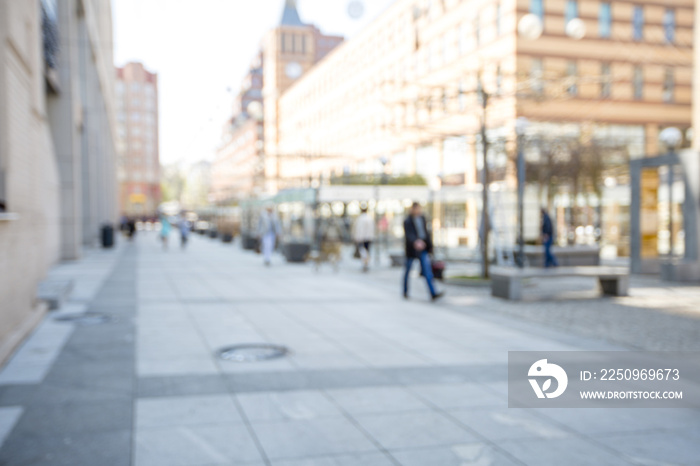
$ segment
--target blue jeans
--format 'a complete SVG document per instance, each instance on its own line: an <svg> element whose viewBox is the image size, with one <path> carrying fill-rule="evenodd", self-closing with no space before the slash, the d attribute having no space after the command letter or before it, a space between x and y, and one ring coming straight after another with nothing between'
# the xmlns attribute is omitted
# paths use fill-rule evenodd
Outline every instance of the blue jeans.
<svg viewBox="0 0 700 466"><path fill-rule="evenodd" d="M428 285L432 297L436 295L436 291L433 284L432 265L427 251L421 251L419 258L410 257L406 257L404 279L404 294L408 294L408 288L409 276L411 268L415 259L419 259L423 273Z"/></svg>
<svg viewBox="0 0 700 466"><path fill-rule="evenodd" d="M544 249L545 259L544 264L545 268L558 266L558 262L557 262L556 258L551 251L551 249L553 242L553 238L549 237L544 243Z"/></svg>

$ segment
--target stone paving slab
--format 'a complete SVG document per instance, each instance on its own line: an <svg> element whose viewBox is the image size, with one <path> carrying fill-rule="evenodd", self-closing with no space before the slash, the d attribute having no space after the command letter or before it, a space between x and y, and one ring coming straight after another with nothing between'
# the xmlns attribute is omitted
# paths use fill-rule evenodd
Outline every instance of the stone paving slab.
<svg viewBox="0 0 700 466"><path fill-rule="evenodd" d="M37 331L25 348L49 348L45 353L18 353L0 375L0 464L4 465L267 466L503 465L620 464L692 464L700 454L700 414L698 410L528 410L507 408L507 350L623 350L627 348L577 331L572 333L516 315L517 310L476 291L455 294L442 303L429 303L417 282L410 302L400 299L397 270L361 274L348 263L337 274L315 273L309 265L285 264L277 256L272 267L264 268L260 256L196 236L187 250L162 251L152 234L144 234L133 244L60 268L56 275L75 279L77 293L68 303L73 309L106 312L117 319L101 327L64 324L56 334ZM219 360L216 352L225 345L256 342L287 345L292 353L285 359L245 364ZM594 300L557 303L564 316L589 312L590 305L618 313L630 302ZM525 315L555 315L557 306L524 304ZM36 359L44 368L23 379L17 375ZM665 314L665 330L674 326Z"/></svg>

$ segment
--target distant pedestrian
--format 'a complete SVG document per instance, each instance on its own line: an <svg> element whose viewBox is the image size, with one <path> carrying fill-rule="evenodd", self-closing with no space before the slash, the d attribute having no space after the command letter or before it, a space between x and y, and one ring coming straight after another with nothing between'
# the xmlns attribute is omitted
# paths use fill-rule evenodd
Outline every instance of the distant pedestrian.
<svg viewBox="0 0 700 466"><path fill-rule="evenodd" d="M160 234L160 238L162 242L164 251L168 249L168 239L170 234L171 226L170 222L166 216L162 216L160 220L161 224Z"/></svg>
<svg viewBox="0 0 700 466"><path fill-rule="evenodd" d="M552 220L544 207L541 210L542 217L541 230L541 235L544 248L544 264L545 268L558 266L558 262L551 250L554 239L553 235L554 233Z"/></svg>
<svg viewBox="0 0 700 466"><path fill-rule="evenodd" d="M191 228L190 222L184 218L182 218L179 223L179 227L181 242L181 247L183 250L186 248Z"/></svg>
<svg viewBox="0 0 700 466"><path fill-rule="evenodd" d="M353 239L359 251L364 273L369 270L370 254L370 248L375 238L375 224L373 219L369 216L367 207L363 206L361 209L361 213L353 225Z"/></svg>
<svg viewBox="0 0 700 466"><path fill-rule="evenodd" d="M404 298L408 299L409 274L414 260L418 259L420 263L423 275L426 280L432 299L435 300L441 298L445 292L438 292L435 288L433 280L432 266L429 254L432 253L433 247L430 231L428 230L426 218L422 214L422 209L419 203L414 202L409 215L404 222L405 243L406 257L403 286Z"/></svg>
<svg viewBox="0 0 700 466"><path fill-rule="evenodd" d="M127 234L129 241L132 241L136 233L137 228L136 227L136 222L132 217L128 219L126 229L127 227Z"/></svg>
<svg viewBox="0 0 700 466"><path fill-rule="evenodd" d="M263 254L265 265L269 266L271 263L272 254L275 248L277 239L281 234L281 226L278 218L275 213L272 205L268 205L261 213L258 225L258 237L260 242L261 250Z"/></svg>

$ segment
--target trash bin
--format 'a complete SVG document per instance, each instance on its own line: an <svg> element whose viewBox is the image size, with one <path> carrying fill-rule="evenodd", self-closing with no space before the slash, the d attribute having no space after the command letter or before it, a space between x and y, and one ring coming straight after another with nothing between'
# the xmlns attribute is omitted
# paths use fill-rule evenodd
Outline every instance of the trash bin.
<svg viewBox="0 0 700 466"><path fill-rule="evenodd" d="M288 262L295 263L305 262L309 253L310 253L311 247L310 243L303 241L289 241L283 245L282 251Z"/></svg>
<svg viewBox="0 0 700 466"><path fill-rule="evenodd" d="M102 225L101 234L101 242L103 248L112 248L114 245L114 227L108 224Z"/></svg>

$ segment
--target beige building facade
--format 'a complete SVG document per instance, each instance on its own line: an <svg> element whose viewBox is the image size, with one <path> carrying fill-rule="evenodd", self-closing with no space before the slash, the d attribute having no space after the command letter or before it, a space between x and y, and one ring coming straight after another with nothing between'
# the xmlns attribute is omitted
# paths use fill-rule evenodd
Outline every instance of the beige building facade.
<svg viewBox="0 0 700 466"><path fill-rule="evenodd" d="M234 101L232 108L232 117L225 123L222 134L222 140L212 165L211 182L211 199L216 205L223 206L234 204L244 199L254 198L264 191L264 127L262 119L263 105L263 55L260 51L252 62L248 71L242 82L240 90Z"/></svg>
<svg viewBox="0 0 700 466"><path fill-rule="evenodd" d="M129 217L156 217L161 198L159 146L158 75L149 71L140 63L129 63L116 70L116 102L117 138L119 197L119 214Z"/></svg>
<svg viewBox="0 0 700 466"><path fill-rule="evenodd" d="M617 2L548 0L541 2L544 31L540 38L527 40L517 35L517 22L539 2L526 0L417 2L406 0L397 2L359 36L341 46L322 63L311 70L279 99L279 151L285 155L305 152L347 158L329 165L337 170L340 164L350 163L353 169L361 169L363 163L387 155L399 171L417 169L416 150L461 135L473 140L479 129L482 110L476 94L480 75L486 92L490 94L487 128L514 132L516 117L523 116L544 124L591 122L595 124L633 126L644 132L642 152L655 153L659 130L666 126L690 127L693 2L686 0L671 1L663 8L652 2ZM578 41L565 34L567 7L576 11L570 16L584 21L587 35ZM664 38L664 14L673 12L673 39ZM635 38L634 9L641 8L641 37ZM328 164L318 163L319 171Z"/></svg>
<svg viewBox="0 0 700 466"><path fill-rule="evenodd" d="M106 0L22 1L0 0L0 204L0 351L1 362L41 318L45 309L37 299L37 287L53 264L62 259L78 259L86 245L96 245L101 224L115 222L116 212L113 130L113 80L110 1Z"/></svg>
<svg viewBox="0 0 700 466"><path fill-rule="evenodd" d="M262 193L264 187L263 182L263 122L254 118L248 118L240 124L229 129L225 135L222 145L217 152L217 156L212 166L211 181L211 201L218 205L230 205L245 199L253 198Z"/></svg>
<svg viewBox="0 0 700 466"><path fill-rule="evenodd" d="M277 103L278 130L275 137L279 186L304 186L305 179L327 180L344 173L421 174L434 190L454 183L462 188L463 211L451 216L470 233L468 243L475 244L481 174L483 159L480 131L485 118L491 182L502 182L512 191L515 181L516 119L523 116L529 120L528 139L561 137L613 142L626 157L640 157L659 153L658 133L671 125L684 132L691 126L691 88L694 3L690 0L610 2L595 0L462 0L428 1L398 0L355 38L344 43L287 89ZM518 26L525 15L535 15L544 29L541 34L519 34ZM481 98L488 95L485 116ZM573 19L577 27L566 31Z"/></svg>

